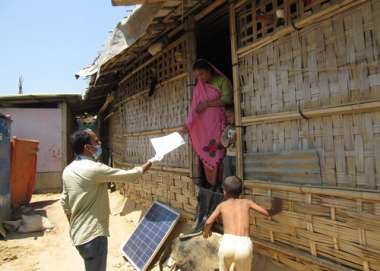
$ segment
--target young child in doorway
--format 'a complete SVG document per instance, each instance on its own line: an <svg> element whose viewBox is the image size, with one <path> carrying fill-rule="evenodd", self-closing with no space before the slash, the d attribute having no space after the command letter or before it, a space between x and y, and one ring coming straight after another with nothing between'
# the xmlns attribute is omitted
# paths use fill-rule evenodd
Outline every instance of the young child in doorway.
<svg viewBox="0 0 380 271"><path fill-rule="evenodd" d="M204 229L203 235L206 239L211 235L211 230L212 226L219 216L222 216L224 230L224 234L220 243L219 252L219 271L229 271L231 266L235 266L235 271L251 271L252 255L252 243L249 234L249 210L252 209L266 216L272 216L278 213L281 208L281 201L278 199L274 199L272 203L272 208L268 210L247 199L238 199L243 190L242 182L237 176L230 176L225 179L223 185L225 200L223 203L219 204L215 210L206 222Z"/></svg>
<svg viewBox="0 0 380 271"><path fill-rule="evenodd" d="M226 154L223 160L223 181L227 177L236 175L236 147L235 149L236 136L235 119L233 106L231 106L226 109L225 117L226 116L227 125L222 135L221 140L222 145L226 148Z"/></svg>

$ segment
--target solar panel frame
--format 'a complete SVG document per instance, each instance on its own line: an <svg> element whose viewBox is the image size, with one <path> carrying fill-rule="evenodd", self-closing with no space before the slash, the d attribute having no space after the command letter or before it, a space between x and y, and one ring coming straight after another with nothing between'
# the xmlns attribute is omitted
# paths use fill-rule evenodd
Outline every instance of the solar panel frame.
<svg viewBox="0 0 380 271"><path fill-rule="evenodd" d="M180 213L161 203L155 200L138 224L136 228L127 240L122 244L120 249L123 256L127 258L127 259L137 271L146 271L159 251L163 244L165 242L175 226L179 220L180 216ZM128 242L133 236L136 233L140 226L144 221L147 216L154 206L155 204L173 213L176 217L174 221L173 221L163 237L156 247L154 251L146 262L142 269L137 266L137 265L127 253L125 253L124 249L123 249Z"/></svg>

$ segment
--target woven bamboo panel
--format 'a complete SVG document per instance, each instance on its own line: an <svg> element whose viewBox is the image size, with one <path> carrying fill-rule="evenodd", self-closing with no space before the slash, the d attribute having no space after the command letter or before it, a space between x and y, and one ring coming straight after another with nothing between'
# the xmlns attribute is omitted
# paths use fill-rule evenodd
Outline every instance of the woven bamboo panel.
<svg viewBox="0 0 380 271"><path fill-rule="evenodd" d="M246 128L245 139L247 147L247 152L252 153L281 152L285 151L315 149L319 152L322 180L323 184L332 186L366 188L380 190L380 112L374 112L372 113L364 113L337 115L308 119L310 120L298 120L254 125Z"/></svg>
<svg viewBox="0 0 380 271"><path fill-rule="evenodd" d="M147 136L137 136L127 137L124 139L126 143L124 150L123 148L124 157L123 161L132 164L140 164L145 162L151 158L155 156L155 152L150 142L149 138L160 136L164 136L163 135ZM187 144L166 155L164 159L156 165L161 165L169 167L182 168L189 168L189 156L188 146Z"/></svg>
<svg viewBox="0 0 380 271"><path fill-rule="evenodd" d="M125 147L125 142L123 139L121 122L122 124L121 112L122 111L118 110L110 117L110 125L109 129L110 133L109 141L111 149L113 159L118 160L122 160L124 156L123 151Z"/></svg>
<svg viewBox="0 0 380 271"><path fill-rule="evenodd" d="M186 76L177 80L166 83L156 89L153 96L149 97L147 93L126 102L123 107L125 114L123 123L126 128L124 132L128 133L159 129L178 127L182 126L187 115L189 100L187 93L186 80Z"/></svg>
<svg viewBox="0 0 380 271"><path fill-rule="evenodd" d="M124 188L125 194L130 199L142 206L147 207L153 202L157 200L167 204L181 212L182 219L191 220L195 217L197 202L196 195L197 193L196 188L192 181L189 177L175 174L160 172L154 172L152 171L145 174L133 183L126 184Z"/></svg>
<svg viewBox="0 0 380 271"><path fill-rule="evenodd" d="M247 197L268 208L271 196L283 199L283 211L278 215L270 219L265 218L257 213L253 213L251 219L251 234L256 238L268 241L274 244L281 244L308 252L312 255L327 259L333 262L358 270L380 270L380 214L379 210L380 202L340 198L320 194L302 193L297 193L269 188L256 187L252 183L247 191ZM295 270L327 270L320 267L311 269L302 269L300 265L286 259L276 259ZM275 258L273 252L264 251L264 254ZM263 253L259 247L258 252Z"/></svg>
<svg viewBox="0 0 380 271"><path fill-rule="evenodd" d="M379 40L380 32L380 9L378 1L370 1L358 7L336 16L332 20L327 20L286 36L241 58L239 62L239 69L240 85L242 93L242 111L245 116L265 114L286 111L297 110L299 105L302 108L318 108L322 106L337 105L347 103L379 98L380 92Z"/></svg>
<svg viewBox="0 0 380 271"><path fill-rule="evenodd" d="M244 155L244 179L255 179L260 180L290 183L306 183L316 185L321 185L321 180L320 163L317 150L297 150L296 151L284 152L257 153L249 153Z"/></svg>
<svg viewBox="0 0 380 271"><path fill-rule="evenodd" d="M236 21L237 29L238 47L240 48L253 43L276 32L297 19L306 17L316 13L336 3L342 2L342 0L257 0L255 1L246 1L247 3L239 7L236 11ZM285 19L279 19L276 15L276 10L283 9L285 14Z"/></svg>
<svg viewBox="0 0 380 271"><path fill-rule="evenodd" d="M237 22L238 36L238 46L241 47L245 46L273 33L277 28L281 28L284 24L274 16L276 10L280 8L284 9L284 0L261 0L259 1L249 1L244 5L237 10L236 18Z"/></svg>
<svg viewBox="0 0 380 271"><path fill-rule="evenodd" d="M254 248L255 252L274 259L274 260L280 264L285 267L291 268L291 270L300 271L312 270L325 271L336 271L335 269L325 268L322 267L316 264L305 261L300 260L296 257L291 256L280 252L271 250L264 246L258 245L255 244Z"/></svg>
<svg viewBox="0 0 380 271"><path fill-rule="evenodd" d="M180 74L185 72L186 54L186 46L185 39L178 39L175 43L170 45L157 56L155 56L152 60L135 70L134 73L123 80L120 85L120 94L125 97L133 95L143 90L149 89L152 80L155 78L158 83L165 81Z"/></svg>

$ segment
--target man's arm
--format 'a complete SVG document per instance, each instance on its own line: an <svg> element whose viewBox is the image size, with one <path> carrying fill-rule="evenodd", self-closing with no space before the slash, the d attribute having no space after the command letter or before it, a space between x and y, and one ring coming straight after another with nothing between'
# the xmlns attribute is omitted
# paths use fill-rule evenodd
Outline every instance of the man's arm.
<svg viewBox="0 0 380 271"><path fill-rule="evenodd" d="M71 214L68 202L68 194L65 188L65 186L63 186L63 191L61 195L60 202L63 208L65 214L69 222L70 222Z"/></svg>
<svg viewBox="0 0 380 271"><path fill-rule="evenodd" d="M136 167L130 170L126 170L115 168L113 168L101 163L98 163L99 167L98 168L98 173L95 177L96 181L99 182L130 182L136 179L142 175L144 173L152 166L152 162L148 162L143 165L139 167Z"/></svg>
<svg viewBox="0 0 380 271"><path fill-rule="evenodd" d="M205 224L203 232L203 237L205 238L209 238L207 237L211 236L211 229L215 221L217 220L221 213L221 208L219 204L217 207L211 215L207 220Z"/></svg>

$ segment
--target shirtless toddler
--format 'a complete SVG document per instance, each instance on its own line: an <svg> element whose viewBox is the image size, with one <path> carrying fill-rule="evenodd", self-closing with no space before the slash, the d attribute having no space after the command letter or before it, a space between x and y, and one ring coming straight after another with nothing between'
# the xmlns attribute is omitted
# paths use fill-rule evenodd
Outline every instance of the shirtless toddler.
<svg viewBox="0 0 380 271"><path fill-rule="evenodd" d="M224 228L224 234L221 241L219 249L219 271L229 271L233 263L235 267L235 271L251 271L252 253L252 243L249 234L249 210L252 209L266 216L272 216L279 212L281 203L278 199L272 202L272 207L269 211L248 199L239 199L239 197L242 192L242 183L240 179L234 176L229 176L224 181L223 186L225 201L217 206L215 210L207 220L204 228L203 237L208 238L211 234L211 229L213 224L221 214Z"/></svg>

